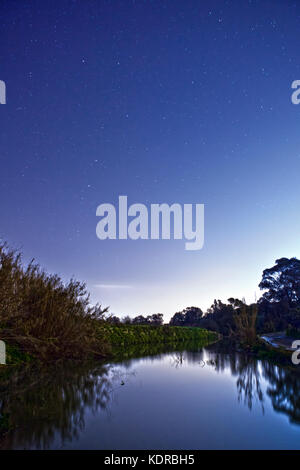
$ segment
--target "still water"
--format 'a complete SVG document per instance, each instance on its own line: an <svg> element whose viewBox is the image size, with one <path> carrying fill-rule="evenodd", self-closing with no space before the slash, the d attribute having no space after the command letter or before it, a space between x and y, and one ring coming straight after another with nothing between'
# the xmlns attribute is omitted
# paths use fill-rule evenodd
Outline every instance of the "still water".
<svg viewBox="0 0 300 470"><path fill-rule="evenodd" d="M12 449L284 449L300 449L300 370L280 367L236 353L220 352L217 344L204 347L194 346L185 349L113 363L56 365L45 370L31 368L16 372L6 380L0 382L0 423L9 425L11 429L0 441L1 448Z"/></svg>

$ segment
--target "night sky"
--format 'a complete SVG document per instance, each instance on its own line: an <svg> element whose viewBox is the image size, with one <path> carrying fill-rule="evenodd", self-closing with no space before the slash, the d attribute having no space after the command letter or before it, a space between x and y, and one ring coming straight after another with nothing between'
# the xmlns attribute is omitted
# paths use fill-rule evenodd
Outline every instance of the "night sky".
<svg viewBox="0 0 300 470"><path fill-rule="evenodd" d="M66 280L72 276L87 282L93 302L98 301L118 315L164 313L166 320L175 312L193 304L205 310L215 298L244 297L249 301L260 295L258 287L262 271L280 257L300 256L300 226L299 181L300 159L300 107L291 103L291 83L300 77L300 2L285 0L261 1L123 0L42 0L2 0L0 4L0 79L6 82L8 104L0 105L1 211L0 237L23 251L25 262L33 257L50 272L58 273ZM205 203L205 245L201 251L184 251L184 240L99 240L96 236L96 207L102 203L117 204L119 195L128 195L128 203Z"/></svg>

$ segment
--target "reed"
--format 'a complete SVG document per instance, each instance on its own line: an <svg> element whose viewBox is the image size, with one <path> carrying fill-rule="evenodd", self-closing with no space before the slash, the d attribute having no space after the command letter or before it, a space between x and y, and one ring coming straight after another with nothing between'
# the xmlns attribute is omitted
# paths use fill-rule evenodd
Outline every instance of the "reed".
<svg viewBox="0 0 300 470"><path fill-rule="evenodd" d="M92 355L105 355L109 346L99 326L103 321L107 309L102 309L100 305L90 306L89 297L85 284L72 279L65 284L59 276L46 273L39 265L32 260L27 266L23 266L21 253L11 250L6 243L1 243L0 248L0 338L43 360L54 360L58 358L80 358Z"/></svg>

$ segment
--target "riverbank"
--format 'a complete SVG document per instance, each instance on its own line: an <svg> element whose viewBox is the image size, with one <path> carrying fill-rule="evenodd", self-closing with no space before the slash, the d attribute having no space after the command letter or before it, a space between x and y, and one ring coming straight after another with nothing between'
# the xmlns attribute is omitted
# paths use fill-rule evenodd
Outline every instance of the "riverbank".
<svg viewBox="0 0 300 470"><path fill-rule="evenodd" d="M156 448L163 443L171 448L189 448L192 442L195 447L208 447L209 443L217 434L220 449L227 441L231 422L236 422L232 445L236 444L240 431L244 437L244 447L255 439L260 443L270 432L270 417L274 417L269 445L274 445L273 439L288 432L289 427L293 428L293 442L299 443L299 435L294 425L300 423L299 404L296 399L299 394L300 378L297 368L277 366L268 360L259 361L254 357L233 351L221 350L222 341L207 346L202 344L169 343L159 347L155 344L139 346L126 346L125 351L133 356L86 363L72 360L49 365L45 367L34 364L12 369L12 375L5 381L0 381L1 410L0 423L0 449L78 449L87 447L101 449L142 447ZM257 420L257 426L265 426L264 433L257 434L252 422ZM280 412L286 414L286 419L275 418L275 414ZM278 445L291 442L284 437ZM229 422L229 428L223 426Z"/></svg>
<svg viewBox="0 0 300 470"><path fill-rule="evenodd" d="M198 343L202 345L213 343L219 339L218 334L213 332L196 327L178 327L166 325L157 326L143 325L105 325L106 335L110 344L110 354L112 358L125 359L127 358L138 357L149 354L149 350L164 351L169 351L173 348L179 348L183 345L194 343Z"/></svg>
<svg viewBox="0 0 300 470"><path fill-rule="evenodd" d="M222 340L218 342L218 346L221 351L230 351L235 352L242 353L248 356L261 360L267 360L274 364L295 368L295 365L291 362L291 357L293 349L289 349L280 344L276 345L269 341L267 341L263 338L257 335L256 341L252 344L246 344L233 339L226 337L222 338Z"/></svg>
<svg viewBox="0 0 300 470"><path fill-rule="evenodd" d="M285 332L276 332L274 333L270 333L261 335L260 338L265 342L271 346L277 349L282 349L288 351L293 351L296 349L292 347L293 343L296 339L296 338L289 336L287 336Z"/></svg>
<svg viewBox="0 0 300 470"><path fill-rule="evenodd" d="M107 359L122 355L125 357L132 355L132 347L143 348L149 345L154 345L158 347L165 345L172 346L180 343L195 342L210 343L218 340L218 334L210 331L195 327L178 327L166 325L157 326L145 325L113 325L108 322L102 322L98 324L95 323L96 334L99 338L99 341L103 340L107 345L105 354L95 351L95 357ZM47 362L53 362L53 360L44 360L17 345L6 343L7 352L6 363L11 366L23 364L34 361ZM55 358L55 360L64 359L64 357L59 358ZM0 370L5 369L4 365ZM94 356L91 354L90 359Z"/></svg>

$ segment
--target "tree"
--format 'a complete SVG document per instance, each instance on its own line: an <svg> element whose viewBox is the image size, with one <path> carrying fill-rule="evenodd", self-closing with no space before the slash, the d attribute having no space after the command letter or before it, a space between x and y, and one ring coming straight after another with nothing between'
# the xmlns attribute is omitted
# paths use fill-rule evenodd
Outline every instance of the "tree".
<svg viewBox="0 0 300 470"><path fill-rule="evenodd" d="M228 299L233 301L233 307L235 308L235 312L233 316L236 328L236 336L243 342L249 345L253 344L256 339L256 327L257 309L257 304L247 305L237 299Z"/></svg>
<svg viewBox="0 0 300 470"><path fill-rule="evenodd" d="M283 258L276 260L275 265L274 266L263 271L262 279L259 285L260 290L267 289L267 290L259 301L266 300L270 302L285 302L290 307L294 307L300 305L300 260L294 257L295 258Z"/></svg>
<svg viewBox="0 0 300 470"><path fill-rule="evenodd" d="M147 319L147 323L149 323L151 325L159 326L163 324L163 314L159 313L155 314L153 314L148 316Z"/></svg>
<svg viewBox="0 0 300 470"><path fill-rule="evenodd" d="M133 317L132 324L137 325L143 325L148 324L148 322L147 318L141 315L138 316L134 318Z"/></svg>
<svg viewBox="0 0 300 470"><path fill-rule="evenodd" d="M114 315L110 315L107 319L106 321L109 323L113 324L117 325L115 324L120 324L121 322L120 318Z"/></svg>
<svg viewBox="0 0 300 470"><path fill-rule="evenodd" d="M184 326L185 316L182 312L178 312L174 314L169 323L172 326Z"/></svg>
<svg viewBox="0 0 300 470"><path fill-rule="evenodd" d="M204 328L211 329L217 331L226 336L230 336L235 328L235 324L233 316L234 314L234 302L237 302L237 299L229 299L229 304L225 304L220 300L215 299L213 304L207 311L200 325Z"/></svg>
<svg viewBox="0 0 300 470"><path fill-rule="evenodd" d="M142 315L136 316L138 317L133 318L132 323L132 324L139 325L152 325L159 326L163 324L163 314L159 313L155 314L149 315L146 317L145 317Z"/></svg>
<svg viewBox="0 0 300 470"><path fill-rule="evenodd" d="M132 318L131 320L130 316L126 315L128 316L123 317L121 321L122 321L123 324L127 324L128 325L132 323Z"/></svg>
<svg viewBox="0 0 300 470"><path fill-rule="evenodd" d="M177 326L200 326L201 320L203 316L203 313L201 309L197 307L189 307L180 312L178 312L174 314L170 321L170 325Z"/></svg>
<svg viewBox="0 0 300 470"><path fill-rule="evenodd" d="M197 307L189 307L184 310L185 318L185 324L191 326L198 326L200 322L202 317L203 317L203 313L201 309Z"/></svg>

